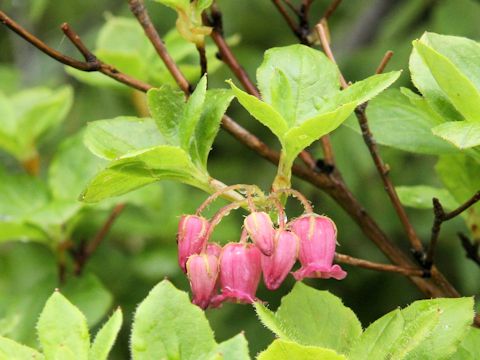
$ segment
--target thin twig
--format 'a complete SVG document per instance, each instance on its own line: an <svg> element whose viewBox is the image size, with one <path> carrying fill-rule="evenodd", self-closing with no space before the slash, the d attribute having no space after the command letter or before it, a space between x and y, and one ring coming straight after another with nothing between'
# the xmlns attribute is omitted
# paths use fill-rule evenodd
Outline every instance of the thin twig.
<svg viewBox="0 0 480 360"><path fill-rule="evenodd" d="M299 37L301 41L299 30L298 26L292 18L285 8L281 3L280 0L272 0L273 3L276 7L287 23L287 24L295 36Z"/></svg>
<svg viewBox="0 0 480 360"><path fill-rule="evenodd" d="M370 152L378 172L384 184L385 189L400 220L405 230L411 246L417 256L423 253L423 246L407 216L405 209L401 204L400 200L393 184L389 176L390 169L383 161L379 153L377 146L370 129L366 112L367 102L358 106L355 110L355 114L358 120L361 130L363 138ZM335 59L326 36L323 24L320 22L316 27L322 46L327 56L335 63ZM339 77L342 88L346 89L348 85L339 69ZM386 63L391 55L388 55L385 61Z"/></svg>
<svg viewBox="0 0 480 360"><path fill-rule="evenodd" d="M208 70L207 65L207 59L205 45L203 44L201 45L197 45L196 47L199 55L201 72L201 76L206 75Z"/></svg>
<svg viewBox="0 0 480 360"><path fill-rule="evenodd" d="M320 138L324 157L324 161L325 165L330 166L335 166L335 162L333 148L331 144L329 135L325 135Z"/></svg>
<svg viewBox="0 0 480 360"><path fill-rule="evenodd" d="M129 0L129 6L131 11L137 19L143 28L145 33L158 54L176 81L179 86L184 92L189 93L191 89L190 85L181 72L179 68L168 52L165 45L152 23L144 4L143 0Z"/></svg>
<svg viewBox="0 0 480 360"><path fill-rule="evenodd" d="M0 11L0 22L5 25L21 37L44 53L63 64L77 69L82 71L91 72L98 71L116 80L129 86L142 91L146 91L151 88L151 86L139 80L122 73L112 66L104 63L97 59L97 61L80 61L66 55L50 47L6 15L4 12ZM74 43L78 50L78 42ZM68 24L63 24L62 27L68 26Z"/></svg>
<svg viewBox="0 0 480 360"><path fill-rule="evenodd" d="M394 54L394 52L390 50L388 50L385 54L375 72L377 74L382 74L385 69L388 63L393 56Z"/></svg>
<svg viewBox="0 0 480 360"><path fill-rule="evenodd" d="M475 262L479 267L480 265L480 243L477 241L471 241L466 235L462 233L458 233L463 249L464 248L466 255L466 257L470 259Z"/></svg>
<svg viewBox="0 0 480 360"><path fill-rule="evenodd" d="M342 0L333 0L329 6L324 13L324 14L322 18L326 20L328 20L331 16L336 10L340 4Z"/></svg>
<svg viewBox="0 0 480 360"><path fill-rule="evenodd" d="M433 204L434 218L433 224L432 226L430 242L428 248L425 259L423 261L425 267L430 268L434 261L435 252L438 242L440 232L443 222L450 220L480 201L480 190L464 203L457 208L447 213L444 210L443 206L437 198L432 199ZM464 242L462 239L462 245Z"/></svg>
<svg viewBox="0 0 480 360"><path fill-rule="evenodd" d="M222 15L218 8L219 7L212 7L212 21L210 21L204 16L204 21L213 28L211 35L212 40L214 41L219 51L221 60L230 68L247 92L252 95L260 99L260 93L244 69L237 60L230 47L227 43L223 35L222 20Z"/></svg>
<svg viewBox="0 0 480 360"><path fill-rule="evenodd" d="M352 257L344 254L336 253L335 255L335 259L337 262L372 270L398 273L407 276L424 277L430 277L430 274L428 270L423 270L416 268L410 268L393 265L389 264L385 264L377 263L365 260Z"/></svg>
<svg viewBox="0 0 480 360"><path fill-rule="evenodd" d="M82 272L87 262L105 238L109 232L115 221L124 209L126 205L122 203L115 206L102 226L85 248L80 250L76 255L75 270L75 275L80 275Z"/></svg>

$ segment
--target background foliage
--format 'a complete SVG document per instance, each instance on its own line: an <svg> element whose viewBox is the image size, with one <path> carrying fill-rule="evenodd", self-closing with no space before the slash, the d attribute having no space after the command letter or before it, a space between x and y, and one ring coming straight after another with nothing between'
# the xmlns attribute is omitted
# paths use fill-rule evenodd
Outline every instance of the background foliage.
<svg viewBox="0 0 480 360"><path fill-rule="evenodd" d="M0 207L8 204L9 219L20 219L25 228L5 227L0 237L0 334L33 346L36 342L34 327L44 303L58 285L55 248L67 238L75 243L91 239L103 222L116 201L107 201L95 206L74 202L87 181L104 163L84 148L81 137L88 121L117 117L145 115L144 104L137 94L114 85L109 87L89 86L66 74L62 67L4 29L0 29L0 89L9 100L27 89L45 87L53 89L59 97L73 97L70 112L63 108L63 123L52 114L48 120L54 130L19 129L19 134L29 133L31 138L10 136L18 140L9 152L0 153ZM167 275L177 287L187 289L187 283L176 264L175 235L178 215L192 211L206 195L197 190L177 183L163 181L126 196L127 207L80 277L69 276L60 291L81 309L94 333L114 306L121 306L126 319L112 358L126 358L130 323L135 308L153 286ZM402 1L363 0L343 3L330 22L336 57L347 79L360 80L371 74L386 49L396 51L388 69L405 70L396 86L406 86L414 89L409 81L408 58L412 48L411 41L427 31L480 39L480 4L474 0ZM75 3L39 0L30 2L2 1L2 8L52 46L76 56L75 50L63 38L57 26L66 20L81 34L86 43L104 57L135 64L139 77L157 84L169 80L147 44L134 43L145 56L136 58L123 51L129 38L116 39L103 24L109 19L128 27L118 16L132 18L125 3L116 1L84 1ZM226 34L236 46L234 51L253 79L254 71L261 63L265 49L297 42L269 1L222 1ZM381 315L422 296L404 277L352 268L344 282L310 281L310 285L333 292L357 313L364 327ZM345 125L332 135L338 163L348 184L366 207L398 244L405 247L407 242L377 176L367 150L359 136ZM226 183L256 183L264 187L269 186L276 169L240 144L222 130L210 155L209 172ZM464 295L479 294L478 268L465 258L455 234L459 230L464 231L464 223L458 218L443 227L438 252L440 267ZM220 311L206 311L219 343L244 330L253 354L263 350L273 339L273 335L259 324L251 307L226 304ZM328 214L338 223L340 251L372 260L385 261L343 211L324 195L298 180L293 184L312 199L317 212ZM391 173L397 185L441 185L434 169L436 157L407 153L388 148L381 148L385 161L394 165ZM274 147L279 145L268 131L251 119L235 101L230 112L242 124ZM32 138L41 156L41 174L38 180L27 178L17 160L23 161L32 156ZM175 26L174 13L149 2L155 24L163 35ZM215 235L223 243L239 237L240 216L232 216L222 223ZM422 239L428 240L432 218L431 210L411 210L411 217ZM185 71L193 78L199 73L195 52L179 46L176 53ZM258 296L276 308L282 296L294 285L291 279L275 294L260 288ZM227 87L222 79L233 77L226 68L211 62L216 70L208 79L214 87ZM40 243L52 238L48 247L38 243L2 242L25 230ZM328 1L317 1L311 12L319 17ZM46 104L33 111L34 120L46 112ZM315 144L310 150L320 158L322 150ZM21 185L23 192L9 191ZM12 111L19 117L19 109L15 106ZM209 57L214 60L214 53L210 47Z"/></svg>

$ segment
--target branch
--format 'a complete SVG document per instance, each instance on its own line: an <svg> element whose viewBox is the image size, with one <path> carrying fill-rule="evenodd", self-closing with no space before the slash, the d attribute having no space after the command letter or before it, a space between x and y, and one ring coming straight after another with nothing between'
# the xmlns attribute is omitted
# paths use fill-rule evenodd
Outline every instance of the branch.
<svg viewBox="0 0 480 360"><path fill-rule="evenodd" d="M407 276L424 277L430 277L430 274L428 270L423 270L416 268L409 268L387 264L377 263L365 260L352 257L344 254L336 253L335 255L335 259L337 262L372 270L398 273Z"/></svg>
<svg viewBox="0 0 480 360"><path fill-rule="evenodd" d="M86 247L75 253L75 274L79 276L82 272L87 262L105 238L109 232L115 221L124 209L126 205L122 203L116 205L109 215L105 222L93 238Z"/></svg>
<svg viewBox="0 0 480 360"><path fill-rule="evenodd" d="M122 73L112 66L104 63L95 57L80 61L66 55L50 47L7 16L4 12L0 11L0 22L2 23L28 42L49 56L63 64L77 69L82 71L91 72L98 71L118 81L136 89L143 91L147 91L151 86L141 81ZM80 39L69 26L67 23L63 23L62 29L69 39L80 52L85 56L86 49Z"/></svg>
<svg viewBox="0 0 480 360"><path fill-rule="evenodd" d="M416 254L421 254L423 251L423 246L407 216L406 212L401 203L392 181L389 176L390 169L383 161L379 153L377 146L370 129L366 112L368 102L358 106L355 110L355 114L358 120L364 141L369 150L378 172L383 182L385 189L402 224L409 240L411 246ZM326 36L324 26L321 21L316 27L322 46L327 56L335 63L335 60ZM383 59L377 70L382 71L393 54L387 53ZM343 89L349 87L340 71L340 81Z"/></svg>
<svg viewBox="0 0 480 360"><path fill-rule="evenodd" d="M303 40L301 38L298 26L281 3L280 0L272 0L273 3L287 23L287 24L291 30L299 39L303 44Z"/></svg>
<svg viewBox="0 0 480 360"><path fill-rule="evenodd" d="M425 259L423 259L423 264L427 269L431 267L434 261L435 252L438 242L439 235L443 222L447 221L461 214L461 213L480 201L480 190L469 199L463 204L454 210L450 212L446 213L443 208L440 202L436 197L432 199L433 204L434 218L432 228L430 241ZM462 233L460 237L462 241L462 244L466 251L465 244L466 244L465 239L469 240Z"/></svg>
<svg viewBox="0 0 480 360"><path fill-rule="evenodd" d="M458 233L462 246L464 249L466 253L466 257L470 259L475 262L479 267L480 265L480 244L477 240L476 242L472 242L467 236L461 233Z"/></svg>
<svg viewBox="0 0 480 360"><path fill-rule="evenodd" d="M129 6L131 11L137 19L140 24L143 28L146 35L171 74L174 78L179 86L184 92L188 93L191 91L191 87L183 74L168 52L161 38L152 23L144 4L143 0L129 0Z"/></svg>

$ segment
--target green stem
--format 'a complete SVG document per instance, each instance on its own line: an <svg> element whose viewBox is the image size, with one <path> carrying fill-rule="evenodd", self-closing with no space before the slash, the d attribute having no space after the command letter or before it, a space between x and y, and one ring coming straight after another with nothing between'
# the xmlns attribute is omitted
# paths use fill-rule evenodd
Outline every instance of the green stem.
<svg viewBox="0 0 480 360"><path fill-rule="evenodd" d="M284 189L289 189L291 186L291 178L293 161L289 160L286 155L283 149L281 150L280 157L278 167L277 174L272 184L272 192L278 191Z"/></svg>

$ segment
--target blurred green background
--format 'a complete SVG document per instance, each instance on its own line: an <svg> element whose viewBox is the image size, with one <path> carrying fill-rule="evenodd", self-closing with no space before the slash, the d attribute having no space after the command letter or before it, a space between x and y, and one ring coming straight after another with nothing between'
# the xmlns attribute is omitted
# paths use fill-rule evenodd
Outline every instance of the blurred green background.
<svg viewBox="0 0 480 360"><path fill-rule="evenodd" d="M81 280L68 272L65 285L60 286L87 314L94 329L115 306L121 306L126 316L123 330L112 354L111 359L127 359L131 318L136 306L156 283L168 276L178 287L188 290L188 283L176 264L175 234L179 215L193 211L207 195L187 186L171 182L162 182L141 190L128 205L104 242L92 257ZM393 50L395 54L387 69L405 69L401 79L395 86L409 86L408 59L412 41L426 31L469 37L476 40L480 39L480 2L469 0L360 0L343 2L330 21L333 49L346 78L355 81L372 74L386 50ZM138 115L131 93L120 89L87 85L66 74L63 67L34 48L4 27L0 27L0 90L8 95L31 87L46 86L54 89L69 83L74 89L74 104L63 122L40 143L41 167L40 178L47 179L49 164L63 141L84 128L87 122L124 115ZM37 243L7 241L0 243L0 334L30 344L35 344L34 325L43 303L57 284L57 255L50 248ZM59 1L42 0L26 1L2 0L0 8L54 48L78 58L78 54L59 29L61 23L68 22L94 50L98 32L107 19L117 16L131 17L126 1L109 0ZM223 13L226 36L239 35L241 40L233 49L252 79L266 49L297 42L270 1L235 1L219 0L218 4ZM387 234L402 248L408 249L406 238L382 186L362 139L348 128L342 127L333 133L332 139L338 164L348 185ZM307 281L310 285L333 292L355 311L365 326L384 313L423 296L408 280L399 275L381 273L345 266L350 275L343 281ZM215 142L209 164L210 174L226 183L256 183L267 191L275 173L275 167L241 145L222 130ZM311 199L317 212L327 214L336 221L339 231L340 252L374 261L385 262L384 256L371 243L342 209L319 190L296 179L293 184ZM443 227L438 251L439 267L464 296L478 294L480 289L478 267L466 259L456 235L456 231L465 231L465 224L458 218ZM227 304L220 309L206 311L219 341L224 340L243 330L249 342L252 355L264 349L274 336L257 321L251 306ZM381 148L384 160L392 166L391 175L396 185L440 184L433 170L435 158ZM68 225L72 227L70 239L74 244L91 239L108 215L108 206L87 208ZM229 111L232 117L272 146L279 148L273 137L234 102ZM220 224L214 238L223 243L239 238L243 213L236 213ZM157 28L163 35L174 27L175 13L149 0L148 7ZM423 241L429 240L432 217L431 211L409 210L409 216ZM294 283L290 279L274 294L261 286L257 296L275 308ZM24 170L14 158L1 152L0 165L8 173L22 176ZM225 87L224 80L234 76L223 66L210 76L210 87ZM320 18L330 1L316 0L311 12L312 24ZM319 144L313 144L311 151L317 159L322 156ZM82 166L81 157L68 160L73 168ZM293 205L290 210L293 216L300 210ZM0 193L0 202L8 198Z"/></svg>

